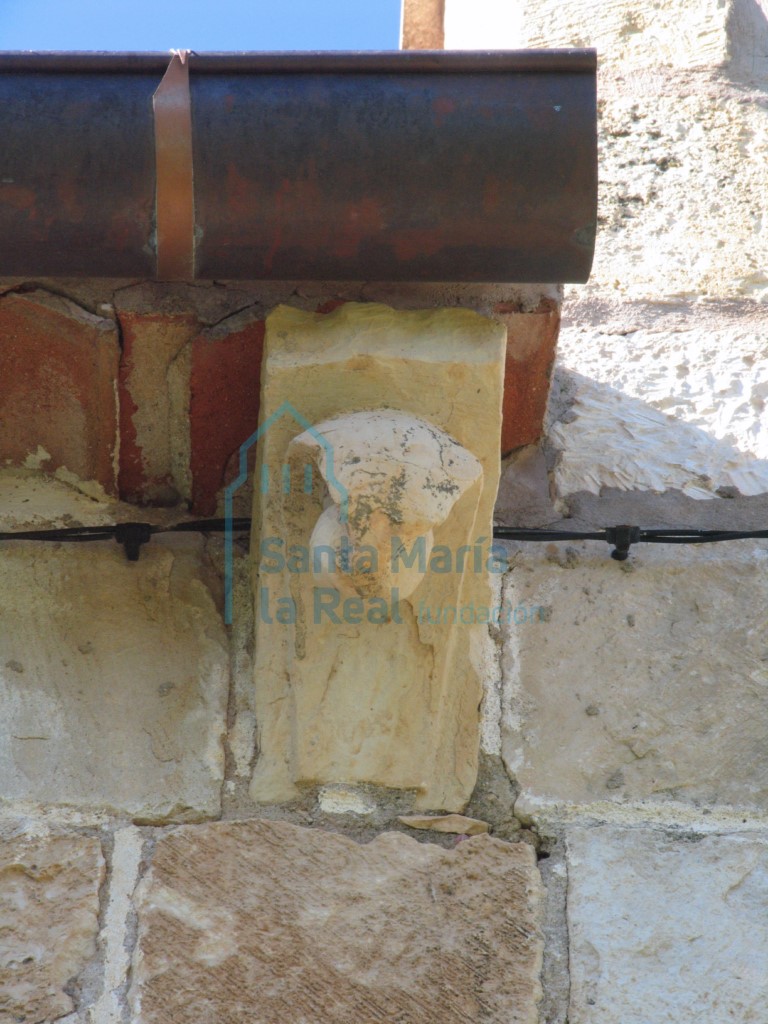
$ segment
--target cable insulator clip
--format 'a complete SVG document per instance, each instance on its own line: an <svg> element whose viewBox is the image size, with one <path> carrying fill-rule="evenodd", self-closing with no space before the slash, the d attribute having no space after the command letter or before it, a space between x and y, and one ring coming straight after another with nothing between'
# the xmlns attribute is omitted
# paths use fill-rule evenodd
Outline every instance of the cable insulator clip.
<svg viewBox="0 0 768 1024"><path fill-rule="evenodd" d="M114 537L117 542L123 545L127 560L135 562L139 560L141 546L149 542L152 535L152 527L146 523L125 523L116 525L114 532Z"/></svg>
<svg viewBox="0 0 768 1024"><path fill-rule="evenodd" d="M634 543L638 543L641 539L641 531L639 527L627 525L621 525L607 528L605 532L608 543L613 544L615 549L610 553L612 558L619 561L623 561L628 558L630 546Z"/></svg>

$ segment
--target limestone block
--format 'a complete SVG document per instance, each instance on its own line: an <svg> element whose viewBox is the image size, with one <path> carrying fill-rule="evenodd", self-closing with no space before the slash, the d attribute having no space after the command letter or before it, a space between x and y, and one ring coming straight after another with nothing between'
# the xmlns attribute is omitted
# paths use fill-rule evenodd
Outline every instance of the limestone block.
<svg viewBox="0 0 768 1024"><path fill-rule="evenodd" d="M156 539L144 548L139 563L128 563L121 548L112 542L62 546L16 543L4 546L0 575L0 786L4 800L66 805L86 809L108 808L143 821L198 818L218 814L223 764L222 738L228 689L228 653L221 619L200 577L199 541L186 539L173 548Z"/></svg>
<svg viewBox="0 0 768 1024"><path fill-rule="evenodd" d="M119 381L121 438L119 484L121 497L127 501L171 505L190 495L189 476L189 342L198 332L200 326L193 312L170 314L161 312L137 313L118 308L123 341Z"/></svg>
<svg viewBox="0 0 768 1024"><path fill-rule="evenodd" d="M117 414L115 391L119 352L118 337L113 321L96 316L68 300L37 289L20 294L12 293L0 297L0 464L39 468L83 481L95 481L109 492L115 492L115 451L117 443Z"/></svg>
<svg viewBox="0 0 768 1024"><path fill-rule="evenodd" d="M106 870L98 839L79 836L31 836L7 834L0 837L0 1020L5 1024L23 1021L33 1024L57 1019L76 1009L69 988L95 952L98 931L99 891Z"/></svg>
<svg viewBox="0 0 768 1024"><path fill-rule="evenodd" d="M388 832L365 846L335 834L275 822L253 821L179 828L159 840L148 876L141 882L137 898L139 925L130 996L136 1024L225 1020L238 1024L326 1024L377 1021L506 1024L534 1024L540 989L540 883L533 850L525 844L506 844L484 835L464 841L453 851Z"/></svg>
<svg viewBox="0 0 768 1024"><path fill-rule="evenodd" d="M765 607L768 596L768 550L758 542L743 541L697 548L644 546L632 558L631 573L608 557L608 546L572 546L560 562L521 553L506 580L505 608L542 611L503 625L506 716L503 754L522 789L515 810L527 814L549 807L639 801L760 810L768 809L768 716L766 706L768 651L765 632Z"/></svg>
<svg viewBox="0 0 768 1024"><path fill-rule="evenodd" d="M481 688L479 654L484 612L490 604L491 516L499 477L499 439L505 340L504 326L466 310L395 311L382 305L349 303L324 316L281 307L268 318L261 407L262 425L255 501L256 701L260 753L251 790L256 800L276 801L294 798L302 785L365 783L413 792L415 807L460 811L471 794L476 776ZM353 597L312 572L320 542L339 543L344 530L381 553L374 573L362 568L351 582ZM339 517L343 496L334 477L337 467L346 482L349 522L341 528ZM317 473L320 455L337 445L333 472ZM352 414L344 429L325 423ZM403 532L404 559L394 540Z"/></svg>
<svg viewBox="0 0 768 1024"><path fill-rule="evenodd" d="M732 62L741 70L757 75L768 71L765 45L768 38L765 0L659 0L645 7L627 0L606 0L598 6L583 0L446 0L445 21L445 48L539 48L585 46L596 47L605 63L642 68L652 64L664 64L676 67L710 67Z"/></svg>
<svg viewBox="0 0 768 1024"><path fill-rule="evenodd" d="M578 1024L696 1024L734 1020L744 1024L764 1024L768 993L768 841L765 836L685 834L674 836L648 829L607 827L571 828L568 837L568 906L571 980L569 1021Z"/></svg>
<svg viewBox="0 0 768 1024"><path fill-rule="evenodd" d="M401 49L438 50L443 48L443 21L445 0L402 0Z"/></svg>
<svg viewBox="0 0 768 1024"><path fill-rule="evenodd" d="M580 294L600 294L626 300L651 298L734 297L763 301L768 293L768 235L764 229L768 206L763 174L768 154L768 111L762 89L729 82L707 71L686 72L653 68L643 71L605 70L601 75L599 227L595 261L589 284L579 287Z"/></svg>
<svg viewBox="0 0 768 1024"><path fill-rule="evenodd" d="M560 357L549 442L560 451L553 475L560 496L580 491L598 492L607 487L664 491L673 488L698 499L712 499L723 486L748 496L768 492L768 421L764 413L768 390L768 361L762 355L762 337L768 329L768 313L755 302L684 304L665 309L654 304L586 300L572 305L560 339Z"/></svg>

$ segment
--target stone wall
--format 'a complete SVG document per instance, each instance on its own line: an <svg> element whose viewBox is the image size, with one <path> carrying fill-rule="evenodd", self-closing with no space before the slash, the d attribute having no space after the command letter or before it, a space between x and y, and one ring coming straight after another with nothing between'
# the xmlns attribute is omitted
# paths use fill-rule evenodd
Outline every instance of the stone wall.
<svg viewBox="0 0 768 1024"><path fill-rule="evenodd" d="M472 1021L558 1024L652 1024L767 1020L768 833L766 543L748 540L701 547L641 546L619 564L600 543L508 544L510 566L496 586L500 618L473 656L485 675L478 782L461 815L433 806L414 818L414 792L372 785L304 784L295 800L270 804L253 797L259 755L250 561L245 537L235 543L233 626L224 625L223 539L196 534L155 536L132 564L118 545L0 542L0 1024L168 1022ZM398 309L470 307L508 329L502 452L507 455L495 513L502 524L582 530L629 522L646 527L766 528L768 507L768 316L766 310L766 19L757 0L661 3L642 11L622 0L596 7L576 0L445 0L411 0L405 10L417 46L599 46L601 192L595 272L588 285L567 289L552 392L543 421L559 313L557 288L217 284L161 286L142 282L6 281L0 288L0 530L139 520L161 524L221 512L223 488L237 476L237 446L256 428L265 318L279 302L314 314L351 302L382 302ZM250 514L250 488L238 492L237 514Z"/></svg>
<svg viewBox="0 0 768 1024"><path fill-rule="evenodd" d="M742 541L701 547L637 546L624 564L610 560L607 546L591 543L510 546L513 567L503 580L508 607L520 608L521 623L501 629L498 749L518 788L515 816L536 830L549 857L541 862L548 891L542 1021L575 1024L765 1021L768 884L767 746L768 634L765 612L766 541ZM757 0L632 4L622 0L595 5L574 0L446 0L445 47L595 46L598 50L600 186L596 259L589 284L567 288L545 442L508 460L496 514L505 523L590 530L624 522L649 527L764 529L768 526L768 256L766 168L768 153L768 7Z"/></svg>
<svg viewBox="0 0 768 1024"><path fill-rule="evenodd" d="M543 896L534 835L512 813L516 791L496 752L481 754L481 785L465 808L477 770L480 685L497 664L489 637L437 652L453 666L471 655L475 682L446 673L463 721L453 721L438 681L425 686L444 740L427 741L429 722L413 720L409 679L397 680L407 731L386 740L392 701L382 672L368 739L387 751L382 785L356 782L366 760L342 778L306 779L280 803L257 782L292 739L277 729L268 690L269 637L256 653L249 538L239 535L234 549L234 624L225 620L224 538L219 534L156 534L132 563L113 539L87 544L0 540L0 1024L116 1024L131 1021L401 1021L536 1021L541 994ZM0 528L2 532L141 521L160 526L223 512L223 491L238 475L238 449L259 424L266 320L279 304L285 321L327 324L328 344L341 323L349 350L335 382L332 357L319 374L308 365L303 401L287 364L284 394L309 415L350 399L351 381L386 402L444 424L484 457L493 491L501 453L535 441L542 432L559 318L557 288L287 284L283 286L42 280L4 282L0 288ZM383 359L373 320L367 355L347 337L376 302L396 309L386 337L403 317L412 333ZM400 763L420 765L431 742L437 793L459 773L464 796L430 800L418 774L399 785ZM450 324L472 324L479 340L465 367ZM347 673L363 698L375 691L353 677L372 650L354 651L347 626L344 642L353 659ZM327 716L321 692L317 714L293 724L307 733L304 761L312 760L316 720ZM251 514L254 465L236 495L236 514ZM339 668L330 658L327 687L339 689ZM419 324L430 334L420 365ZM482 500L489 534L493 492ZM273 374L263 416L277 399ZM426 804L426 820L400 820ZM340 711L328 735L349 724ZM375 367L368 387L360 360ZM325 398L312 390L324 373ZM364 727L367 704L355 710Z"/></svg>

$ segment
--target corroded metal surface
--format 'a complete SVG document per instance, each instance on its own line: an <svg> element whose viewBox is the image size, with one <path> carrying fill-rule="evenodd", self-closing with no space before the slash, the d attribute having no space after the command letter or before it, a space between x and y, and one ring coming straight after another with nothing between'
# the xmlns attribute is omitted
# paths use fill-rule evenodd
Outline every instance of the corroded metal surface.
<svg viewBox="0 0 768 1024"><path fill-rule="evenodd" d="M593 253L596 210L596 136L595 55L591 50L482 53L216 54L191 56L197 278L491 281L584 281L588 275ZM165 54L0 54L0 275L155 276L155 163L152 97L169 60Z"/></svg>

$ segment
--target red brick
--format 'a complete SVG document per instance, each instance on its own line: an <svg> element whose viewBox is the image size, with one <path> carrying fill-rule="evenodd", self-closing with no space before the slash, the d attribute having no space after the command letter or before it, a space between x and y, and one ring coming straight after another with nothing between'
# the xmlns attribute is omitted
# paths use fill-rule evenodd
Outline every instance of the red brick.
<svg viewBox="0 0 768 1024"><path fill-rule="evenodd" d="M534 443L542 436L560 323L560 309L554 304L544 304L534 312L510 312L500 309L496 309L497 317L506 324L508 335L504 386L501 449L503 456L519 447Z"/></svg>
<svg viewBox="0 0 768 1024"><path fill-rule="evenodd" d="M225 482L227 466L242 444L256 431L258 424L260 377L265 328L263 319L252 319L233 330L223 333L220 328L204 332L192 342L192 362L190 384L190 417L192 496L193 510L200 515L215 515L218 494Z"/></svg>
<svg viewBox="0 0 768 1024"><path fill-rule="evenodd" d="M96 317L67 300L40 290L21 294L9 293L0 298L0 463L20 465L41 446L51 456L41 464L49 473L64 467L82 480L95 480L109 492L115 492L114 455L117 439L115 388L119 355L118 334L113 322Z"/></svg>

